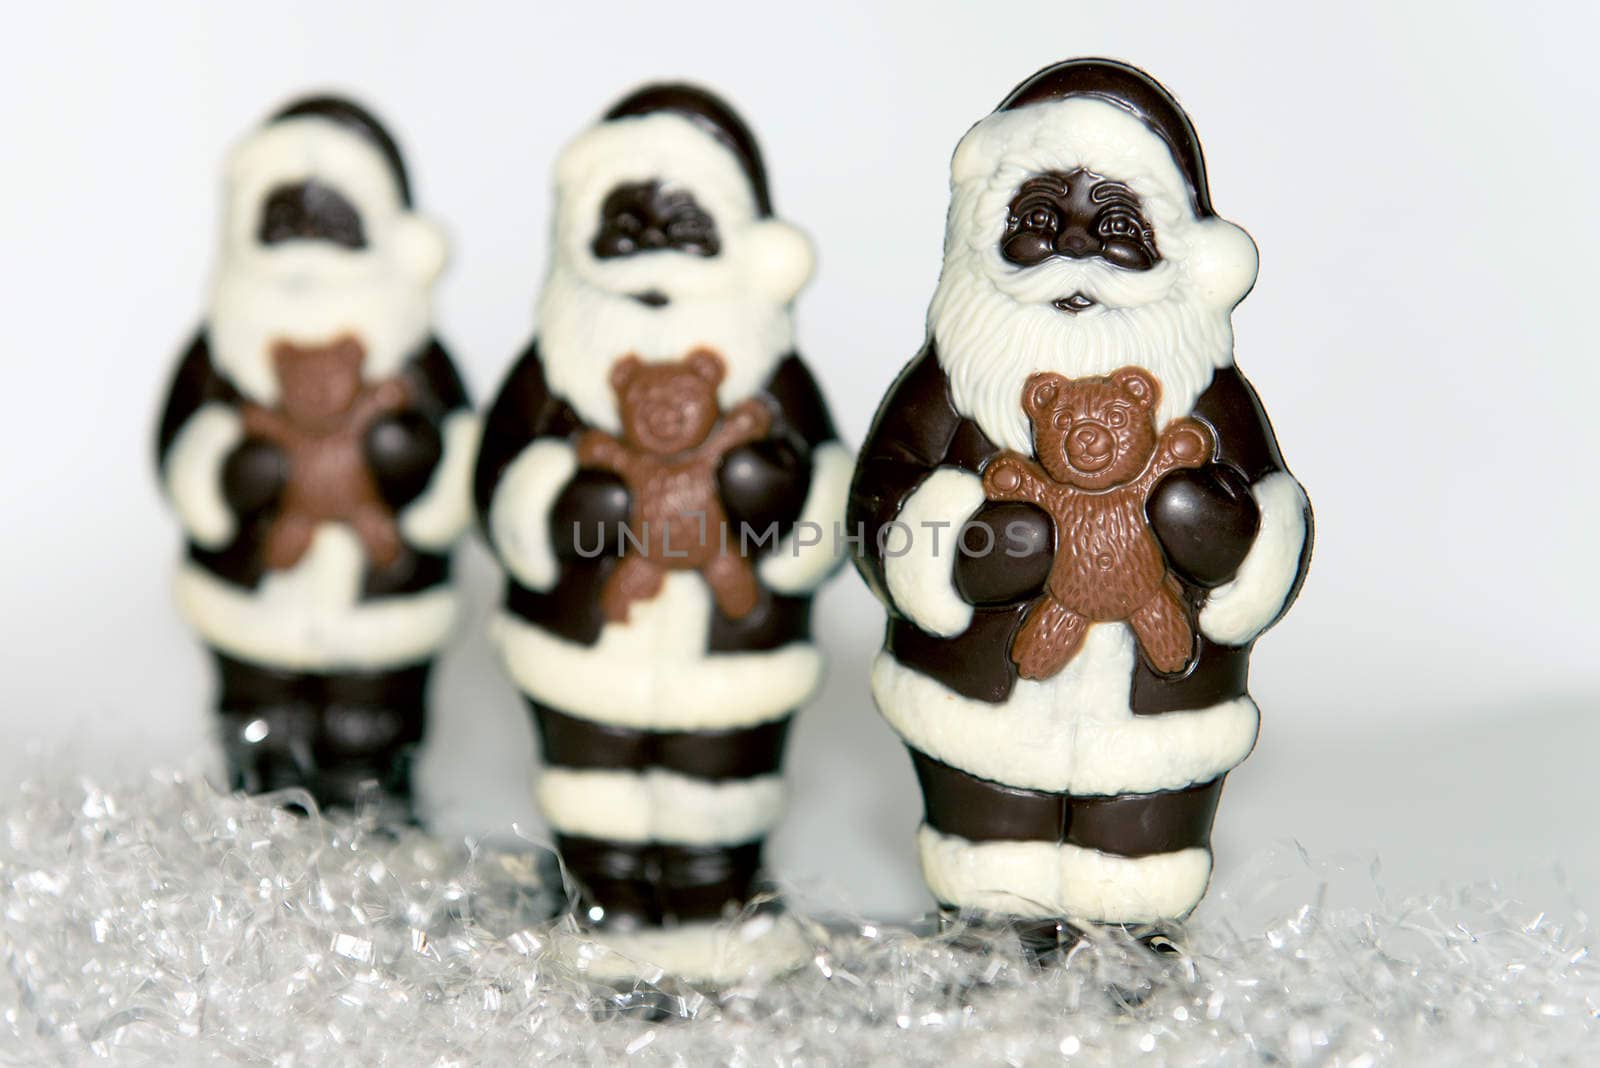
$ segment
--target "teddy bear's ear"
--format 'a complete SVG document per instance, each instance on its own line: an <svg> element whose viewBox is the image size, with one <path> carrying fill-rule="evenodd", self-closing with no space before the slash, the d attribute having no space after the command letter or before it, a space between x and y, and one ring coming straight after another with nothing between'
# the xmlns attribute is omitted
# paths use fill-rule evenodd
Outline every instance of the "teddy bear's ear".
<svg viewBox="0 0 1600 1068"><path fill-rule="evenodd" d="M1023 399L1024 410L1031 416L1037 417L1050 411L1058 398L1063 380L1060 375L1048 372L1040 372L1030 376L1026 383Z"/></svg>
<svg viewBox="0 0 1600 1068"><path fill-rule="evenodd" d="M720 384L724 376L724 365L720 357L709 349L695 349L687 358L688 365L693 372L714 386Z"/></svg>
<svg viewBox="0 0 1600 1068"><path fill-rule="evenodd" d="M613 364L610 374L610 383L615 391L621 392L635 376L641 367L641 362L637 356L628 353Z"/></svg>
<svg viewBox="0 0 1600 1068"><path fill-rule="evenodd" d="M1160 385L1156 378L1143 368L1132 366L1119 369L1111 374L1111 379L1115 383L1144 409L1153 409L1157 403L1160 395Z"/></svg>

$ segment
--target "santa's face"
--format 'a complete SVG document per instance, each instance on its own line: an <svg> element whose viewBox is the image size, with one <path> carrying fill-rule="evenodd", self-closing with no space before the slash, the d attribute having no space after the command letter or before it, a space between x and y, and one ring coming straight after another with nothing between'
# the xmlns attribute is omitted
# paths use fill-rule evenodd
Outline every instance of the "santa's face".
<svg viewBox="0 0 1600 1068"><path fill-rule="evenodd" d="M812 261L808 240L793 227L760 214L750 180L738 159L714 136L683 115L661 112L602 122L569 145L557 163L556 239L549 277L541 294L538 326L541 352L550 384L592 425L615 431L617 418L608 375L618 360L631 354L646 362L680 360L699 348L715 353L728 370L718 392L725 407L757 390L793 343L790 303L809 276Z"/></svg>
<svg viewBox="0 0 1600 1068"><path fill-rule="evenodd" d="M279 342L311 347L351 337L363 348L367 378L391 375L427 337L431 315L430 291L444 261L444 241L437 228L408 209L387 158L360 136L330 120L307 116L275 122L245 141L230 160L223 252L215 278L208 327L214 362L249 396L264 403L276 400L282 392L271 354Z"/></svg>
<svg viewBox="0 0 1600 1068"><path fill-rule="evenodd" d="M1073 378L1100 375L1131 364L1151 369L1164 388L1160 422L1187 411L1215 368L1231 361L1230 310L1254 280L1254 247L1240 229L1219 219L1196 216L1186 183L1166 144L1132 115L1099 99L1075 98L992 115L970 131L955 154L943 273L930 312L930 324L957 403L997 444L1027 452L1030 434L1019 401L1028 376L1046 370Z"/></svg>

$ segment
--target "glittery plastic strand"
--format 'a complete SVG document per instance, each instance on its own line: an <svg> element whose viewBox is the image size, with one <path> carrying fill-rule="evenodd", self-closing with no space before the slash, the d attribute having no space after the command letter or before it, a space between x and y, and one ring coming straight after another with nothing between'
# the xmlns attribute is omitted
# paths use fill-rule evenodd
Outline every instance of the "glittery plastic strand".
<svg viewBox="0 0 1600 1068"><path fill-rule="evenodd" d="M0 1062L315 1065L613 1064L628 1056L644 1064L808 1064L1269 1063L1355 1066L1580 1061L1600 1050L1600 970L1585 947L1591 936L1581 917L1561 922L1482 886L1439 896L1389 900L1374 872L1357 872L1371 907L1342 907L1328 888L1351 872L1284 848L1237 866L1181 937L1189 955L1162 960L1110 934L1078 947L1063 966L1036 970L1009 939L966 930L928 938L907 925L816 924L816 956L788 977L705 991L660 980L622 991L583 978L584 942L560 913L564 899L548 853L535 847L458 849L413 830L383 833L357 817L299 817L269 802L218 795L203 783L167 779L110 788L81 784L28 785L1 809L0 876Z"/></svg>

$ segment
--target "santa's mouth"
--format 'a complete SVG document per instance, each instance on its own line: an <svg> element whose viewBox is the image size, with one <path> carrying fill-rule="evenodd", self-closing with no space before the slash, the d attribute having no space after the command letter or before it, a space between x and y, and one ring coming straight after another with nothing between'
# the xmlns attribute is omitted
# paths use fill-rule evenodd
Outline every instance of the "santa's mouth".
<svg viewBox="0 0 1600 1068"><path fill-rule="evenodd" d="M1079 291L1067 297L1059 298L1052 302L1054 307L1061 311L1075 315L1094 306L1097 302Z"/></svg>
<svg viewBox="0 0 1600 1068"><path fill-rule="evenodd" d="M656 290L648 290L642 292L630 294L631 298L648 307L657 308L666 306L670 301L666 294Z"/></svg>

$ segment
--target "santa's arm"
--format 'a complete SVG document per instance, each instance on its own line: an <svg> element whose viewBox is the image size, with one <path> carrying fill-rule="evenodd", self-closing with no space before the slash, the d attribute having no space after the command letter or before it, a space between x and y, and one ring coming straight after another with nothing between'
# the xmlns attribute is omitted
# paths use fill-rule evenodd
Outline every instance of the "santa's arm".
<svg viewBox="0 0 1600 1068"><path fill-rule="evenodd" d="M550 393L536 342L530 345L511 371L485 417L474 477L474 496L480 525L498 558L514 580L531 590L550 590L559 576L561 561L575 558L579 536L584 546L619 546L620 532L629 519L630 495L617 475L597 470L580 470L573 437L584 428L570 407ZM580 531L598 526L602 532L598 537Z"/></svg>
<svg viewBox="0 0 1600 1068"><path fill-rule="evenodd" d="M1176 472L1157 486L1146 509L1173 566L1195 584L1211 588L1198 616L1200 629L1210 639L1224 645L1245 645L1269 627L1288 609L1303 580L1312 545L1312 513L1305 493L1284 464L1274 433L1254 389L1234 367L1219 369L1193 413L1211 426L1217 439L1215 460L1194 470Z"/></svg>
<svg viewBox="0 0 1600 1068"><path fill-rule="evenodd" d="M403 402L400 409L375 420L364 438L365 455L385 501L395 510L404 539L414 547L431 552L447 552L472 521L469 482L479 425L465 388L451 358L437 339L430 338L420 352L409 360L401 372L401 382L380 384L372 393L374 403L386 403L397 395Z"/></svg>
<svg viewBox="0 0 1600 1068"><path fill-rule="evenodd" d="M866 441L851 490L847 529L855 541L856 563L865 581L893 613L935 636L954 636L970 626L974 604L1006 603L1037 589L1053 545L1053 529L1044 514L1029 504L986 502L978 469L997 450L954 410L945 376L930 346L903 371L880 407ZM963 526L974 531L986 526L989 538L977 538L970 553L957 550Z"/></svg>
<svg viewBox="0 0 1600 1068"><path fill-rule="evenodd" d="M160 420L156 444L157 468L165 493L191 541L205 549L219 549L234 540L240 513L270 506L282 490L284 475L282 454L267 442L247 439L238 393L213 368L204 331L196 332L175 373Z"/></svg>
<svg viewBox="0 0 1600 1068"><path fill-rule="evenodd" d="M781 361L755 402L765 405L772 421L762 438L728 451L718 469L719 493L730 523L743 528L751 547L770 546L756 564L762 584L782 595L807 595L838 569L844 556L840 532L854 455L839 439L826 403L809 369L798 355L792 354ZM769 531L782 531L781 538L768 536Z"/></svg>

